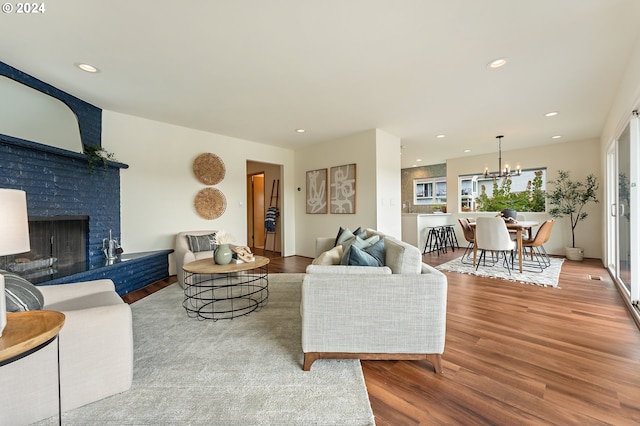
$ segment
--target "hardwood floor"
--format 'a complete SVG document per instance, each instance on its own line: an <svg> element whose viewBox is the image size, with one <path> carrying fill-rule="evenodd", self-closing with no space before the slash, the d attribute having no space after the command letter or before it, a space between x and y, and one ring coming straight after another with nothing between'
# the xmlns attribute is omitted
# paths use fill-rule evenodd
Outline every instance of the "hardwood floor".
<svg viewBox="0 0 640 426"><path fill-rule="evenodd" d="M443 356L444 373L438 376L427 361L362 361L364 376L377 425L542 425L640 425L640 334L607 273L599 260L588 259L583 262L564 261L558 289L533 286L500 280L446 272L449 284L446 346ZM270 272L302 272L312 259L294 256L271 259ZM173 277L126 296L125 300L134 300L176 281ZM444 255L424 255L425 262L434 266L459 256L461 251ZM593 280L589 276L600 276L602 281Z"/></svg>

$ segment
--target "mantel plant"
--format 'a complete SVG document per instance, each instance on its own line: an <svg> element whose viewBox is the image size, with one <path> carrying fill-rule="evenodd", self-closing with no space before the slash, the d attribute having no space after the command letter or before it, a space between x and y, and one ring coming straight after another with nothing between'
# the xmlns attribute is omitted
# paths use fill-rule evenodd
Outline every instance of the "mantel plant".
<svg viewBox="0 0 640 426"><path fill-rule="evenodd" d="M552 208L548 211L550 215L555 218L569 217L571 223L572 239L572 248L575 248L575 229L579 223L587 218L588 214L583 209L589 202L598 203L597 192L599 185L594 174L589 174L584 182L572 180L568 171L558 170L558 176L555 180L547 182L553 186L553 190L547 191L547 197Z"/></svg>
<svg viewBox="0 0 640 426"><path fill-rule="evenodd" d="M103 174L106 174L107 170L107 161L110 160L115 161L115 154L109 152L101 146L95 145L84 145L84 153L87 157L88 164L87 165L90 174L94 174L97 167L103 167Z"/></svg>

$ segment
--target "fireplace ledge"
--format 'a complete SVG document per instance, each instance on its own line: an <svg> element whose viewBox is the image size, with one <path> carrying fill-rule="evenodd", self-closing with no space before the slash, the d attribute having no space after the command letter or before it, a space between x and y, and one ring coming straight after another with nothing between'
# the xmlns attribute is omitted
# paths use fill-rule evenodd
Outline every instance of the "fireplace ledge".
<svg viewBox="0 0 640 426"><path fill-rule="evenodd" d="M112 279L119 295L123 295L157 281L165 279L169 276L168 267L168 255L172 253L172 249L160 250L120 255L112 261L105 260L101 265L92 265L88 270L74 274L39 283L38 286L62 284L102 279Z"/></svg>

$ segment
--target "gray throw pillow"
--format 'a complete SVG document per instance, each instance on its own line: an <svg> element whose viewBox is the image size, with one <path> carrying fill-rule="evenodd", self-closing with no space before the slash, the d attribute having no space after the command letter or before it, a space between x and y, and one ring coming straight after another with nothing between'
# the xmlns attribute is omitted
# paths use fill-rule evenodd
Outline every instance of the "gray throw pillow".
<svg viewBox="0 0 640 426"><path fill-rule="evenodd" d="M188 240L190 248L192 252L211 251L215 250L217 246L216 233L210 234L197 236L193 235L188 235L186 236Z"/></svg>
<svg viewBox="0 0 640 426"><path fill-rule="evenodd" d="M42 310L44 303L44 299L42 294L36 286L18 275L2 270L0 270L0 274L4 275L5 281L5 286L6 306L7 312L17 312L35 310Z"/></svg>

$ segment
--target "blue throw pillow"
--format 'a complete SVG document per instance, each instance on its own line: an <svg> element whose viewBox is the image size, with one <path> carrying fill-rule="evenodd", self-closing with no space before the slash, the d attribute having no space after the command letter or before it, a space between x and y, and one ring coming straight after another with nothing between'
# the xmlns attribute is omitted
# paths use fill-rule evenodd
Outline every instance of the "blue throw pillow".
<svg viewBox="0 0 640 426"><path fill-rule="evenodd" d="M44 303L44 299L42 294L36 286L20 276L6 271L0 270L0 274L4 276L5 280L6 312L17 312L35 310L42 310Z"/></svg>
<svg viewBox="0 0 640 426"><path fill-rule="evenodd" d="M379 240L378 242L364 249L360 249L355 245L351 245L348 251L342 260L342 264L357 266L384 266L384 240Z"/></svg>

